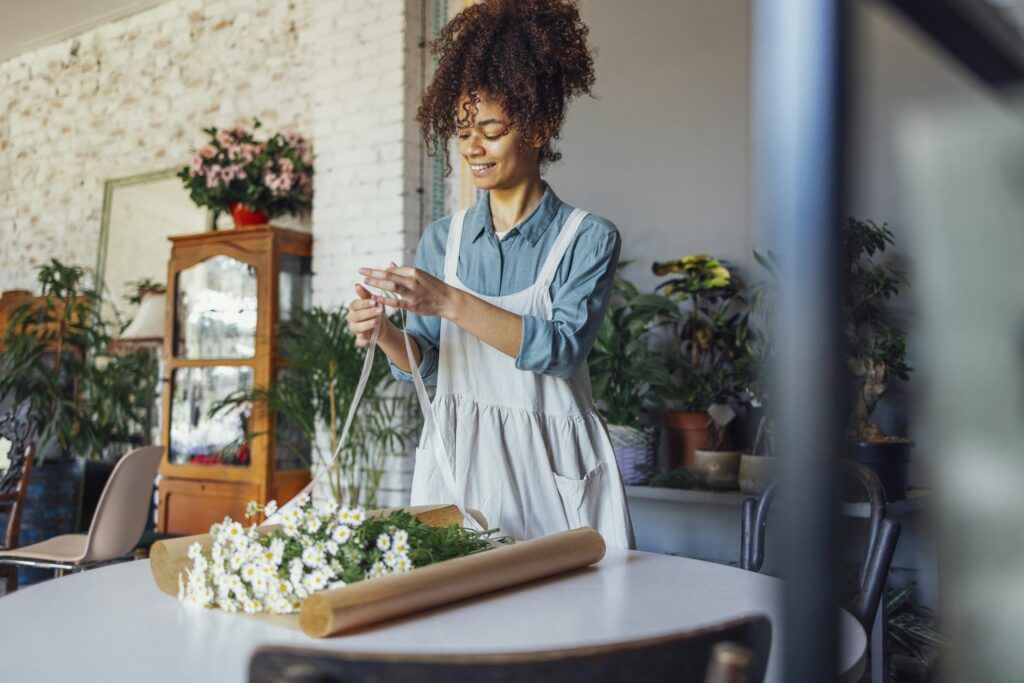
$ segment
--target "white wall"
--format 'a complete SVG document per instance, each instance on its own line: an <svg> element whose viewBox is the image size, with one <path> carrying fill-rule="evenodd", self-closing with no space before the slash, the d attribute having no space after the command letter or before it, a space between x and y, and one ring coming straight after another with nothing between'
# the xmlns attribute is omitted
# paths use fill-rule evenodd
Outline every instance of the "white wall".
<svg viewBox="0 0 1024 683"><path fill-rule="evenodd" d="M563 200L611 219L619 228L623 238L622 258L637 259L623 274L643 287L652 287L657 280L650 271L651 262L705 251L743 264L751 261L750 131L750 9L748 0L691 0L676 2L657 0L581 0L581 16L591 29L591 43L597 48L595 98L584 98L571 104L559 146L565 158L552 166L545 177Z"/></svg>

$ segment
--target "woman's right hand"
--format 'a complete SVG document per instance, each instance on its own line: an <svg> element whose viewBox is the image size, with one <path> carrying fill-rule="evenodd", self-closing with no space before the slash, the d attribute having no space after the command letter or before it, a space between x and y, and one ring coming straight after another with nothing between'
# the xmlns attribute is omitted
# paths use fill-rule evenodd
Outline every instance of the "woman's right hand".
<svg viewBox="0 0 1024 683"><path fill-rule="evenodd" d="M370 292L357 283L355 287L358 298L351 302L346 319L350 330L356 337L356 346L365 348L369 345L374 328L384 319L382 305L374 301Z"/></svg>

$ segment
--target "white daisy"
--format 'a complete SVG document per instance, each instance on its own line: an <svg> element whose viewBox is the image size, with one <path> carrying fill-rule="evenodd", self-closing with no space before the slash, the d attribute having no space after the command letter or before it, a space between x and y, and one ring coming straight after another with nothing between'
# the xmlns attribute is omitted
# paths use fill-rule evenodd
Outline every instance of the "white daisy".
<svg viewBox="0 0 1024 683"><path fill-rule="evenodd" d="M307 566L316 569L325 565L325 556L324 551L314 546L312 546L305 549L302 554L302 562Z"/></svg>
<svg viewBox="0 0 1024 683"><path fill-rule="evenodd" d="M376 541L376 547L382 551L386 551L390 549L391 541L390 537L385 533L381 533L378 537Z"/></svg>
<svg viewBox="0 0 1024 683"><path fill-rule="evenodd" d="M352 531L350 527L343 525L339 525L334 530L332 534L332 539L340 544L346 544L351 537Z"/></svg>

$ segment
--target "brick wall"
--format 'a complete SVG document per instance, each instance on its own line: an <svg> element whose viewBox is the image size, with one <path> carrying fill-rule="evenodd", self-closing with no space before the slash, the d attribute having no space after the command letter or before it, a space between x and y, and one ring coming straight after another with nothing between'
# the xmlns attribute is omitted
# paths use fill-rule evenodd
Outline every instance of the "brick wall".
<svg viewBox="0 0 1024 683"><path fill-rule="evenodd" d="M258 115L268 129L289 128L310 132L314 113L311 108L313 60L309 32L313 15L313 1L270 2L177 0L89 31L73 38L0 63L0 218L0 289L34 287L33 267L51 256L69 262L93 266L98 248L104 181L186 164L191 149L202 142L202 126L246 124Z"/></svg>
<svg viewBox="0 0 1024 683"><path fill-rule="evenodd" d="M410 261L420 230L419 194L420 144L413 118L420 87L421 0L173 0L0 64L0 290L35 287L33 268L51 257L89 267L96 263L105 181L185 165L193 149L203 142L202 127L246 125L257 115L267 131L294 129L312 139L316 168L316 187L311 226L314 236L314 301L327 307L349 301L358 266ZM401 503L407 489L411 458L397 459L385 479L387 504Z"/></svg>

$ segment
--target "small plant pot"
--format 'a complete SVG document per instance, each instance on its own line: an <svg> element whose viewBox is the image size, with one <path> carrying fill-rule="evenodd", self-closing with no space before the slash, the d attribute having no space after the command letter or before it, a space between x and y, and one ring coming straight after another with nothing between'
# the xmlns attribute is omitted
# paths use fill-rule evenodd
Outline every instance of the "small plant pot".
<svg viewBox="0 0 1024 683"><path fill-rule="evenodd" d="M695 451L693 458L693 471L698 474L707 487L718 490L734 490L738 488L739 482L739 472L741 455L741 451L717 451L700 449Z"/></svg>
<svg viewBox="0 0 1024 683"><path fill-rule="evenodd" d="M652 467L654 463L659 434L658 428L653 427L637 428L628 426L616 425L608 425L609 434L622 480L625 485L642 485L647 483L648 475L638 470L639 465Z"/></svg>
<svg viewBox="0 0 1024 683"><path fill-rule="evenodd" d="M680 466L691 468L694 462L693 457L697 450L711 449L712 441L708 431L708 424L712 417L706 412L694 412L666 411L663 415L663 421L668 435L669 457L669 469L674 469Z"/></svg>
<svg viewBox="0 0 1024 683"><path fill-rule="evenodd" d="M250 211L244 204L238 203L233 203L230 208L230 212L236 228L243 228L266 224L268 220L267 212L259 211Z"/></svg>
<svg viewBox="0 0 1024 683"><path fill-rule="evenodd" d="M912 442L906 440L887 442L858 442L851 444L850 453L853 460L871 470L878 476L888 501L902 500L906 498L908 484ZM858 493L859 499L863 499L867 496L862 491Z"/></svg>
<svg viewBox="0 0 1024 683"><path fill-rule="evenodd" d="M779 457L747 454L743 454L740 459L739 474L739 486L741 491L747 495L758 496L778 477L780 464Z"/></svg>

